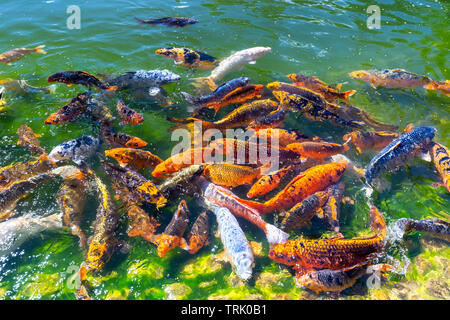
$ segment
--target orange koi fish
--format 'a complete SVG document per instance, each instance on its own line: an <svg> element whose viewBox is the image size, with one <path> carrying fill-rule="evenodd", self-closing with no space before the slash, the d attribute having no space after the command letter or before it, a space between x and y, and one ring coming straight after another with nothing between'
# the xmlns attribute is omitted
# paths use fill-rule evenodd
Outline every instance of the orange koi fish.
<svg viewBox="0 0 450 320"><path fill-rule="evenodd" d="M308 157L316 159L321 159L329 157L336 154L342 153L348 150L348 145L346 144L341 145L339 144L324 142L320 142L306 141L308 142L295 143L287 145L285 149L291 150L299 154L304 157Z"/></svg>
<svg viewBox="0 0 450 320"><path fill-rule="evenodd" d="M158 49L155 53L166 58L173 59L175 64L183 65L192 68L198 68L204 70L213 69L217 63L217 59L212 56L205 53L206 52L198 51L186 48L169 47L165 48Z"/></svg>
<svg viewBox="0 0 450 320"><path fill-rule="evenodd" d="M102 126L102 134L105 141L113 146L131 148L138 148L145 147L148 143L139 138L131 136L125 133L115 133L110 127Z"/></svg>
<svg viewBox="0 0 450 320"><path fill-rule="evenodd" d="M252 198L256 196L261 196L266 194L278 187L282 179L285 175L289 173L293 166L286 167L271 173L265 174L256 182L252 186L246 195L248 198Z"/></svg>
<svg viewBox="0 0 450 320"><path fill-rule="evenodd" d="M432 142L430 149L430 153L432 156L434 164L440 175L443 183L450 193L450 152L448 148L443 145L438 143Z"/></svg>
<svg viewBox="0 0 450 320"><path fill-rule="evenodd" d="M185 250L188 250L188 245L186 241L183 237L185 231L189 222L189 210L185 201L186 200L182 200L179 205L177 210L174 214L169 224L166 228L163 233L155 236L152 241L157 247L157 252L159 257L164 257L169 251L178 246Z"/></svg>
<svg viewBox="0 0 450 320"><path fill-rule="evenodd" d="M258 129L274 128L282 125L283 122L287 115L287 112L285 108L281 105L277 108L277 109L266 115L260 117L251 122L248 126L249 129L260 130Z"/></svg>
<svg viewBox="0 0 450 320"><path fill-rule="evenodd" d="M22 125L17 129L17 133L19 137L17 144L23 146L27 148L33 153L43 154L45 151L40 145L40 143L38 139L36 139L42 135L36 134L35 134L31 128L26 125Z"/></svg>
<svg viewBox="0 0 450 320"><path fill-rule="evenodd" d="M127 206L127 212L130 223L127 233L129 237L133 237L140 236L147 241L152 242L153 238L155 235L156 229L160 224L156 219L150 216L141 208L134 204L132 204Z"/></svg>
<svg viewBox="0 0 450 320"><path fill-rule="evenodd" d="M126 105L124 103L121 99L119 99L116 108L119 115L123 121L119 123L121 124L120 125L130 124L131 125L136 125L142 123L144 120L143 115L130 108Z"/></svg>
<svg viewBox="0 0 450 320"><path fill-rule="evenodd" d="M311 139L300 132L294 129L289 130L285 129L277 128L269 128L265 129L256 130L254 135L250 137L249 142L257 143L260 138L269 143L272 141L278 141L279 147L285 147L290 144L295 143L307 141Z"/></svg>
<svg viewBox="0 0 450 320"><path fill-rule="evenodd" d="M324 82L320 80L314 76L308 76L300 74L288 74L287 77L292 81L294 85L304 87L314 91L324 96L325 99L332 102L337 98L346 100L356 92L355 90L351 90L343 92L339 92L341 86L340 84L333 88Z"/></svg>
<svg viewBox="0 0 450 320"><path fill-rule="evenodd" d="M46 124L54 124L52 125L60 124L64 124L78 117L85 112L88 104L91 97L90 93L86 92L78 95L70 101L71 102L64 106L59 110L55 113L53 113L43 122Z"/></svg>
<svg viewBox="0 0 450 320"><path fill-rule="evenodd" d="M236 165L232 164L223 163L221 164L210 164L206 166L202 174L209 179L212 183L223 186L228 187L236 187L240 185L246 184L250 184L261 175L262 167L254 168L247 166Z"/></svg>
<svg viewBox="0 0 450 320"><path fill-rule="evenodd" d="M162 162L162 159L148 151L143 150L139 149L129 148L114 148L116 149L105 150L105 155L116 159L121 166L128 166L135 169L153 168Z"/></svg>
<svg viewBox="0 0 450 320"><path fill-rule="evenodd" d="M340 183L332 185L325 190L329 196L327 201L323 206L322 211L318 210L317 216L327 219L330 225L334 232L339 232L340 230L339 220L340 212L340 204L343 198L344 190L345 192L345 187L344 183L340 182Z"/></svg>
<svg viewBox="0 0 450 320"><path fill-rule="evenodd" d="M384 245L384 241L386 234L386 226L383 215L374 207L370 208L371 227L377 234L369 238L355 239L346 239L342 236L329 239L301 239L291 240L273 247L269 253L269 257L277 262L291 266L297 271L297 276L300 276L310 271L321 269L339 270L360 264L365 263L372 255L381 251Z"/></svg>
<svg viewBox="0 0 450 320"><path fill-rule="evenodd" d="M5 63L9 65L13 62L15 62L23 58L25 55L36 52L37 53L46 54L46 53L42 48L46 47L45 46L45 45L41 45L32 49L22 48L17 48L0 54L0 63Z"/></svg>
<svg viewBox="0 0 450 320"><path fill-rule="evenodd" d="M343 136L343 140L348 141L350 138L350 142L354 144L358 152L361 153L365 150L370 149L374 149L380 151L395 139L401 136L400 134L395 132L385 131L370 132L354 131Z"/></svg>
<svg viewBox="0 0 450 320"><path fill-rule="evenodd" d="M206 211L203 211L198 217L195 222L191 229L186 238L188 245L188 249L189 253L194 254L200 250L203 247L208 244L209 230L209 222L208 217Z"/></svg>

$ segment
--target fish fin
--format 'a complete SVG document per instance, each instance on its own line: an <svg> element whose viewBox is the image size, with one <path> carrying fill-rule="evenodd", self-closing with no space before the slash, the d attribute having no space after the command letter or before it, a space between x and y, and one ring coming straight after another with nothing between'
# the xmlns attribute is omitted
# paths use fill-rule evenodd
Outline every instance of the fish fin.
<svg viewBox="0 0 450 320"><path fill-rule="evenodd" d="M403 131L403 133L407 133L411 131L415 128L414 124L411 123L407 125Z"/></svg>
<svg viewBox="0 0 450 320"><path fill-rule="evenodd" d="M266 236L268 241L270 245L285 243L289 237L289 234L286 233L280 229L271 224L267 223L266 222L265 230Z"/></svg>
<svg viewBox="0 0 450 320"><path fill-rule="evenodd" d="M343 99L346 100L348 100L348 98L356 93L356 90L348 90L350 91L346 91L341 94Z"/></svg>
<svg viewBox="0 0 450 320"><path fill-rule="evenodd" d="M108 87L104 90L109 91L115 91L119 88L116 86L106 86Z"/></svg>
<svg viewBox="0 0 450 320"><path fill-rule="evenodd" d="M42 49L46 46L45 45L42 45L38 46L35 48L34 49L35 52L43 54L44 54L48 53L44 50Z"/></svg>
<svg viewBox="0 0 450 320"><path fill-rule="evenodd" d="M377 89L377 87L373 81L370 83L370 84L372 88Z"/></svg>
<svg viewBox="0 0 450 320"><path fill-rule="evenodd" d="M204 89L209 88L209 82L211 81L209 77L198 77L200 78L195 78L191 80L193 81L192 84L193 86L198 89Z"/></svg>

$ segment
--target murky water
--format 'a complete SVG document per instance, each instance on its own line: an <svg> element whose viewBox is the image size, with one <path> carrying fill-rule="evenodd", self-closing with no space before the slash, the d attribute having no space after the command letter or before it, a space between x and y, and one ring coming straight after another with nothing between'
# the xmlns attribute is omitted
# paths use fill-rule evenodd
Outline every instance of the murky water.
<svg viewBox="0 0 450 320"><path fill-rule="evenodd" d="M438 93L424 90L374 89L349 77L348 72L360 69L385 68L401 68L440 80L449 79L449 1L376 1L381 10L381 29L367 29L367 8L373 1L139 1L75 1L81 10L81 29L68 29L66 24L68 1L21 1L3 0L0 16L2 20L0 51L46 44L47 55L33 54L11 65L0 65L0 78L26 79L31 85L46 86L46 76L59 71L82 70L92 73L118 74L139 69L168 69L182 76L180 82L165 87L174 105L164 108L153 102L124 100L144 115L145 122L138 126L123 126L121 131L138 136L149 142L148 150L164 158L170 156L170 125L165 116L182 117L188 115L180 91L194 92L189 79L208 75L208 71L193 71L154 54L155 49L170 46L184 46L204 51L220 59L238 50L256 46L271 46L272 52L256 62L228 75L225 80L244 75L261 84L276 80L287 81L286 74L296 72L314 75L329 83L344 83L343 88L358 90L350 102L372 114L379 120L404 128L408 123L435 126L438 131L435 141L450 146L449 98ZM223 250L213 222L211 243L194 256L177 249L160 259L153 245L125 235L126 219L121 222L121 236L134 247L127 255L116 254L100 276L94 279L93 298L120 297L131 299L163 299L167 297L165 287L178 283L179 298L204 299L216 297L281 299L314 298L315 296L295 287L293 276L284 268L267 258L268 247L262 232L245 221L239 220L248 238L263 243L262 256L256 258L254 277L246 286L234 280L229 264L214 263L212 256ZM76 240L67 232L51 232L29 241L10 257L0 258L0 299L74 299L74 290L69 278L84 259ZM87 121L72 122L63 126L45 126L44 119L85 89L78 86L57 85L55 94L18 95L8 92L6 109L0 113L0 166L32 158L25 149L16 145L16 131L19 125L26 123L37 133L42 134L41 145L49 151L63 141L87 134L95 134L92 124ZM406 276L392 276L382 288L366 291L362 280L357 288L346 291L345 298L449 298L448 247L415 234L405 243L396 244L388 253L398 259L412 259ZM388 192L372 195L371 201L384 213L389 223L401 217L424 218L450 212L449 195L445 189L431 186L439 179L431 163L416 159L408 171L403 169L392 175L392 189ZM369 225L367 198L360 182L345 177L346 193L356 203L343 205L341 217L342 232L348 237L365 233ZM59 212L53 196L60 182L37 189L19 204L18 211L46 214ZM308 135L317 135L330 141L342 143L343 129L309 121L298 115L290 115L285 128L296 128ZM184 16L198 19L199 23L182 29L159 26L138 25L133 16L144 18L170 16ZM86 206L84 227L88 235L92 233L91 224L95 217L96 201L93 193ZM346 155L363 168L375 153L358 154L351 149ZM313 228L304 232L318 236L326 229L318 220L313 220ZM160 214L162 223L167 223L177 203L174 202ZM191 198L187 199L194 217L201 210ZM420 292L417 296L404 294L410 290ZM219 115L224 115L233 109L227 106ZM91 164L98 169L98 158ZM147 206L151 214L155 207Z"/></svg>

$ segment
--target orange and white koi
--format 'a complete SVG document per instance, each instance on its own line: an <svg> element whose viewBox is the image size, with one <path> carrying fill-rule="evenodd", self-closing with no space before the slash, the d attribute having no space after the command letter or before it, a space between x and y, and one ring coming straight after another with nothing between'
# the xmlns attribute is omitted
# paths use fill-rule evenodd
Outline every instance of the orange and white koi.
<svg viewBox="0 0 450 320"><path fill-rule="evenodd" d="M0 54L0 63L4 63L8 64L8 65L21 59L26 55L36 52L37 53L46 54L46 52L42 49L46 46L45 45L41 45L32 49L22 48L17 48Z"/></svg>

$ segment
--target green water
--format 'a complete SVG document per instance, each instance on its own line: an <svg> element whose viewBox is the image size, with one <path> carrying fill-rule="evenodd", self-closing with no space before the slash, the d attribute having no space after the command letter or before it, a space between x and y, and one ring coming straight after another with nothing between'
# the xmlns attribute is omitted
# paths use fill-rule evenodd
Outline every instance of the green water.
<svg viewBox="0 0 450 320"><path fill-rule="evenodd" d="M82 70L92 73L118 74L139 69L168 69L182 76L180 82L165 87L173 104L170 108L149 102L124 100L132 107L143 113L145 120L142 125L121 127L121 131L138 136L149 142L148 150L164 158L170 155L167 115L182 117L187 115L180 91L194 92L189 79L208 75L209 71L191 71L153 53L157 48L171 46L184 46L204 51L218 58L225 58L235 51L256 46L270 46L273 51L257 62L227 76L224 80L246 75L255 83L265 84L275 80L286 81L286 74L296 72L317 76L328 83L344 83L343 88L358 90L350 102L374 115L378 120L404 127L409 123L435 126L438 131L435 141L450 146L449 98L433 91L380 89L376 90L347 76L349 71L377 68L401 68L440 80L449 79L449 1L376 1L381 9L381 29L368 30L366 8L374 1L158 1L75 1L81 10L81 30L69 30L66 26L68 1L19 1L3 0L2 5L1 52L20 47L33 47L45 43L47 55L33 54L11 65L0 65L0 78L26 79L32 85L45 87L47 75L66 70ZM254 278L246 284L235 283L230 264L211 264L212 255L222 252L222 245L215 234L216 224L212 222L211 243L193 256L176 248L164 258L158 257L154 246L139 238L128 238L124 232L127 221L122 219L119 236L134 247L127 255L116 254L99 277L92 279L94 286L91 296L96 299L118 296L130 299L165 299L165 287L180 282L185 293L182 298L205 299L214 297L280 299L317 298L295 286L294 279L288 270L267 258L268 246L261 230L239 219L248 239L263 243L263 256L255 258ZM74 299L74 291L67 282L73 271L70 266L79 266L84 259L75 239L67 231L44 234L26 243L10 257L0 258L0 299ZM63 126L45 126L42 121L77 94L86 91L83 87L58 85L55 94L19 95L8 92L6 110L0 113L0 166L31 159L28 152L16 144L16 129L26 123L37 133L42 134L41 143L48 151L61 142L95 132L89 121L72 122ZM405 251L412 263L406 276L394 276L379 290L360 291L351 289L344 292L342 298L415 298L436 299L449 298L448 248L416 234L389 252L399 258ZM449 212L449 195L444 188L434 188L431 184L439 179L431 164L417 159L409 171L402 170L392 175L393 187L389 192L374 195L372 201L384 213L388 223L402 217L423 218ZM341 219L342 232L349 238L369 229L367 201L360 182L345 177L346 194L356 202L342 206ZM57 181L34 192L18 205L19 212L58 213L53 194L59 185ZM341 142L344 129L305 120L301 115L291 115L284 127L298 129L308 135L317 135L330 141ZM133 16L143 17L184 16L198 19L200 23L180 29L161 26L138 26ZM96 199L93 195L86 206L84 229L92 235L91 224L95 218ZM363 168L375 153L359 155L352 149L346 155ZM326 230L320 222L313 220L313 229L293 232L294 236L304 231L318 236ZM159 215L164 227L177 203L175 201ZM200 210L194 201L187 198L192 213L191 222ZM416 290L419 296L404 296L401 290ZM233 106L222 109L219 116L227 114ZM440 291L434 289L436 281L445 287ZM155 215L154 206L145 209ZM98 159L91 164L98 169ZM365 285L359 280L357 287Z"/></svg>

